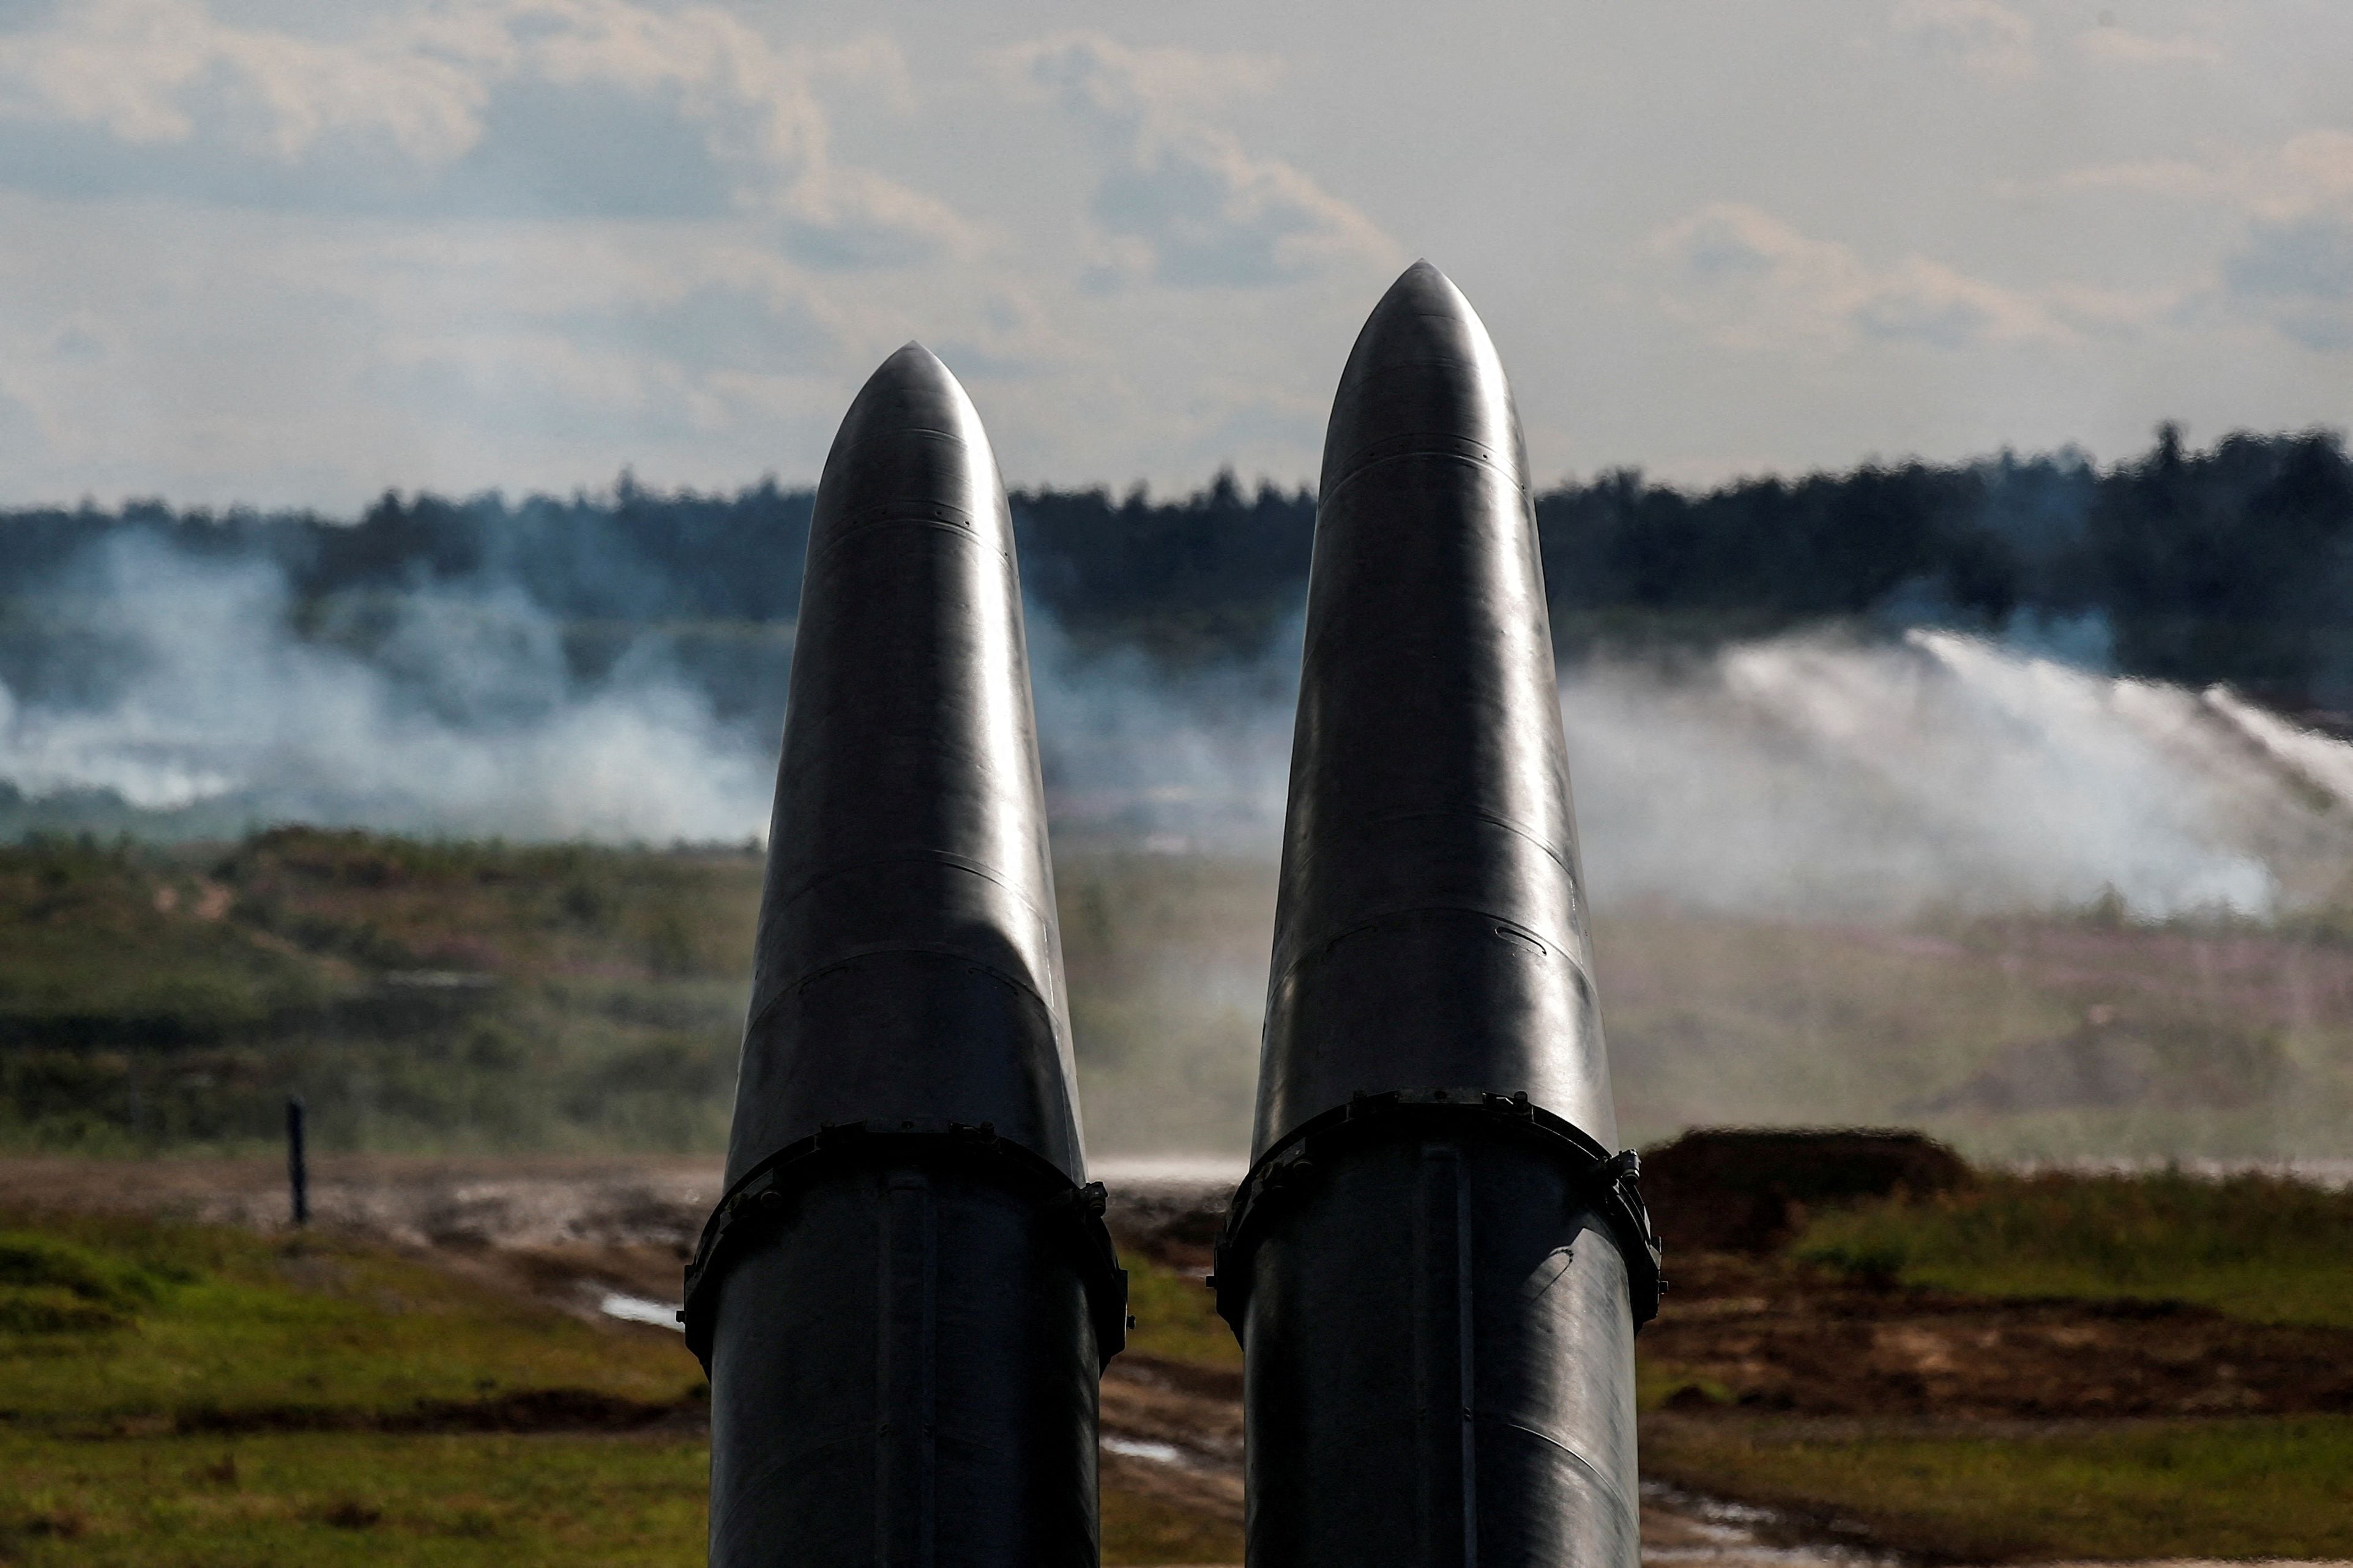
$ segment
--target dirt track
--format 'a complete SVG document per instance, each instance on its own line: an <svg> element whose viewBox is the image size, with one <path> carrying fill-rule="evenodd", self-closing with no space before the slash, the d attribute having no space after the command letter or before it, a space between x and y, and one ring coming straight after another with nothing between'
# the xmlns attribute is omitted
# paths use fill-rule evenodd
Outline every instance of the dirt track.
<svg viewBox="0 0 2353 1568"><path fill-rule="evenodd" d="M458 1271L588 1317L616 1291L655 1304L677 1301L681 1267L720 1189L721 1163L708 1158L580 1156L421 1157L328 1155L312 1161L310 1193L313 1223L383 1238ZM1102 1387L1104 1484L1239 1523L1242 1509L1240 1375L1131 1353L1113 1362ZM0 1207L124 1210L268 1230L289 1224L285 1169L275 1159L91 1161L65 1158L0 1158ZM1139 1238L1176 1260L1200 1262L1234 1174L1214 1165L1149 1164L1102 1172L1113 1192L1112 1220L1130 1247ZM1643 1499L1643 1551L1650 1561L1798 1568L1832 1560L1795 1546L1768 1517L1653 1489ZM507 1407L427 1413L443 1426L514 1429L575 1425L614 1430L691 1417L690 1411ZM615 1325L620 1331L663 1332L661 1328Z"/></svg>
<svg viewBox="0 0 2353 1568"><path fill-rule="evenodd" d="M1778 1263L1715 1255L1683 1258L1667 1309L1643 1340L1645 1354L1693 1372L1695 1385L1670 1402L1683 1421L1767 1410L1829 1420L1906 1418L1934 1426L2168 1415L2353 1409L2353 1332L2254 1328L2198 1310L2087 1303L2000 1304L1847 1286ZM617 1292L649 1309L677 1301L681 1266L720 1188L720 1163L699 1158L329 1156L314 1163L311 1192L314 1223L383 1238L454 1270L586 1317L605 1317ZM1240 1374L1128 1353L1112 1363L1102 1388L1104 1484L1238 1522L1242 1510ZM275 1160L117 1162L0 1159L0 1207L121 1209L271 1230L288 1223L284 1168ZM1859 1561L1852 1545L1810 1546L1788 1521L1648 1486L1642 1504L1647 1561L1784 1568ZM1112 1220L1124 1244L1188 1271L1201 1270L1231 1176L1216 1169L1112 1169ZM699 1408L577 1411L561 1406L449 1410L432 1418L461 1426L615 1428L700 1420ZM617 1332L669 1331L616 1323Z"/></svg>

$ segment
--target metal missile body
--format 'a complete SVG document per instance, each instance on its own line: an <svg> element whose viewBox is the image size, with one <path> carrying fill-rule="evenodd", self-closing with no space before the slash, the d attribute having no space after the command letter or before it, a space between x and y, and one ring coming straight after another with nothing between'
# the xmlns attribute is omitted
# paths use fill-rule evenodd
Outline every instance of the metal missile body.
<svg viewBox="0 0 2353 1568"><path fill-rule="evenodd" d="M1322 477L1251 1168L1218 1244L1218 1306L1244 1344L1249 1557L1295 1567L1637 1562L1632 1336L1656 1309L1659 1252L1616 1130L1591 971L1545 594L1516 411L1486 330L1451 281L1419 262L1395 283L1362 330L1335 398Z"/></svg>
<svg viewBox="0 0 2353 1568"><path fill-rule="evenodd" d="M1096 1558L1097 1378L1125 1336L1125 1284L1084 1168L1010 517L987 439L964 391L934 357L912 343L878 369L850 407L825 465L812 522L726 1182L687 1278L686 1335L712 1379L711 1562L736 1564L1094 1564Z"/></svg>

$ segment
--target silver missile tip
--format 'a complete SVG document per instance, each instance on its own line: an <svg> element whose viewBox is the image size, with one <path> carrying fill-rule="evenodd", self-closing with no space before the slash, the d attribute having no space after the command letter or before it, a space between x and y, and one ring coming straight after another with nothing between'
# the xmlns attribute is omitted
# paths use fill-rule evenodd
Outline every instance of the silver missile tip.
<svg viewBox="0 0 2353 1568"><path fill-rule="evenodd" d="M985 455L988 450L987 438L969 396L945 363L919 342L911 342L887 357L861 387L844 417L827 467L830 475L845 454L876 440L921 431L959 441Z"/></svg>
<svg viewBox="0 0 2353 1568"><path fill-rule="evenodd" d="M1409 452L1451 454L1493 463L1525 486L1526 467L1515 411L1501 361L1486 328L1464 295L1440 269L1419 259L1397 279L1370 313L1354 347L1337 389L1327 433L1321 493L1328 494L1369 464Z"/></svg>

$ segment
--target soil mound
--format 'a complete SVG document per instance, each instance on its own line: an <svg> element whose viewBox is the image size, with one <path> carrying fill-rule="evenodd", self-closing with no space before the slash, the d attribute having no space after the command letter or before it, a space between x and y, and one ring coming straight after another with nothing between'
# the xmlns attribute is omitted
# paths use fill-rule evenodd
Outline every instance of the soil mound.
<svg viewBox="0 0 2353 1568"><path fill-rule="evenodd" d="M1950 1148L1915 1131L1897 1129L1700 1129L1643 1153L1641 1184L1657 1229L1671 1255L1677 1250L1730 1251L1759 1256L1776 1251L1803 1226L1810 1211L1905 1193L1916 1196L1964 1187L1973 1180L1968 1165Z"/></svg>

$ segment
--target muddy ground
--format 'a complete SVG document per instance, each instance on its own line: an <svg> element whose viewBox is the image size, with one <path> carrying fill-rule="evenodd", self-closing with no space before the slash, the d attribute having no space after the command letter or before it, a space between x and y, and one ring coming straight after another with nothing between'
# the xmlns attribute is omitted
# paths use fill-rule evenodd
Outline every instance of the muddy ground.
<svg viewBox="0 0 2353 1568"><path fill-rule="evenodd" d="M2190 1307L2090 1302L2003 1302L1873 1288L1778 1259L1682 1253L1672 1294L1640 1349L1673 1384L1666 1400L1674 1420L1747 1419L1763 1411L1811 1418L1936 1425L2353 1410L2353 1331L2253 1326ZM578 1314L607 1321L617 1299L654 1321L679 1298L681 1268L720 1188L719 1163L707 1159L583 1157L428 1158L352 1156L319 1160L311 1181L314 1223L378 1237L454 1270ZM1241 1507L1240 1373L1129 1353L1113 1361L1102 1387L1104 1483L1239 1521ZM0 1207L67 1206L134 1210L269 1230L287 1223L284 1168L274 1161L101 1161L0 1159ZM1122 1247L1202 1274L1230 1176L1142 1168L1106 1173ZM1792 1564L1818 1560L1789 1523L1654 1487L1645 1489L1644 1551L1651 1560ZM500 1411L501 1421L608 1426L699 1418L696 1411ZM619 1321L615 1331L670 1332ZM1852 1542L1831 1555L1854 1562Z"/></svg>
<svg viewBox="0 0 2353 1568"><path fill-rule="evenodd" d="M2161 1301L1996 1301L1920 1289L1875 1288L1780 1260L1704 1254L1678 1257L1671 1295L1641 1341L1641 1353L1690 1377L1667 1398L1668 1408L1695 1413L1723 1407L1810 1415L1956 1421L2086 1419L2353 1412L2353 1330L2252 1324L2184 1303Z"/></svg>

